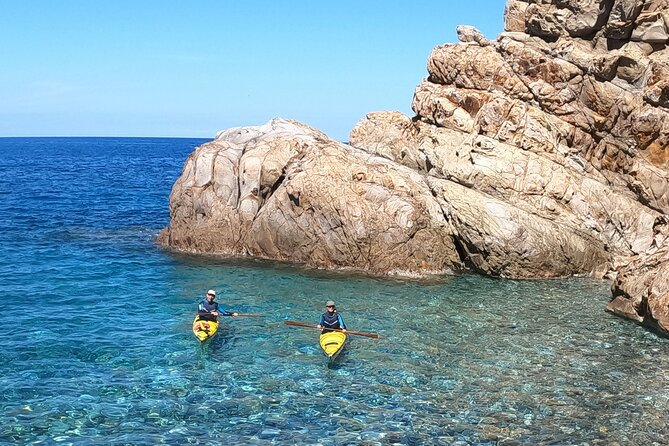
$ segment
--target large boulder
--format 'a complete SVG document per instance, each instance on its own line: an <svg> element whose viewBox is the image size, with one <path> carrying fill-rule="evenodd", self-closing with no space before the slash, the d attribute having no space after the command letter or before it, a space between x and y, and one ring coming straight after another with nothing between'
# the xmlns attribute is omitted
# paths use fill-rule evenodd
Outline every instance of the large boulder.
<svg viewBox="0 0 669 446"><path fill-rule="evenodd" d="M158 238L164 245L187 251L255 256L295 261L319 267L353 267L380 273L429 273L466 268L492 276L522 278L593 274L615 279L610 310L669 333L667 269L669 192L669 0L508 0L505 12L505 31L492 41L471 26L457 27L460 43L435 46L427 61L427 75L416 87L412 103L414 117L385 111L367 114L351 131L349 146L332 140L320 132L293 121L273 120L263 126L226 130L191 154L170 196L171 222Z"/></svg>
<svg viewBox="0 0 669 446"><path fill-rule="evenodd" d="M233 129L220 133L215 140L200 147L189 157L170 197L171 223L159 236L159 241L167 246L191 252L245 255L300 262L316 267L360 269L377 273L442 273L462 268L451 229L436 198L431 193L422 176L411 169L327 138L324 134L297 122L275 119L262 126Z"/></svg>
<svg viewBox="0 0 669 446"><path fill-rule="evenodd" d="M665 246L649 257L640 257L619 270L612 286L613 297L607 308L611 312L620 316L633 320L651 327L663 334L669 334L669 248Z"/></svg>
<svg viewBox="0 0 669 446"><path fill-rule="evenodd" d="M496 40L487 40L471 26L458 28L460 43L437 46L428 58L428 75L416 88L412 105L415 115L411 118L395 113L370 113L351 131L350 144L418 170L435 179L431 186L444 179L463 186L454 197L437 190L436 195L451 215L464 263L482 273L512 277L560 275L570 271L558 263L535 259L568 257L572 272L594 271L615 278L610 311L668 332L666 265L669 168L669 4L666 0L560 1L510 0L505 11L505 31ZM511 227L523 228L524 234L511 243L504 225L487 223L492 215L504 215Z"/></svg>

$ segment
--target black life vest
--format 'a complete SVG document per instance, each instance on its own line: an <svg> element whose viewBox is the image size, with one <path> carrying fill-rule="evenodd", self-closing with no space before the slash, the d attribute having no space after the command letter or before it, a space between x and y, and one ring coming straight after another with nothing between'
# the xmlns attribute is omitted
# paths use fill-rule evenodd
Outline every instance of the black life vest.
<svg viewBox="0 0 669 446"><path fill-rule="evenodd" d="M217 322L218 318L214 315L209 313L214 311L218 311L218 302L214 301L210 302L205 298L200 304L198 308L198 314L200 320L206 320L210 321Z"/></svg>
<svg viewBox="0 0 669 446"><path fill-rule="evenodd" d="M324 329L340 329L339 315L336 311L332 312L327 311L322 315L323 325L322 323Z"/></svg>
<svg viewBox="0 0 669 446"><path fill-rule="evenodd" d="M200 307L200 311L205 311L210 313L214 311L218 311L218 302L214 301L210 302L206 299L205 299L201 302Z"/></svg>

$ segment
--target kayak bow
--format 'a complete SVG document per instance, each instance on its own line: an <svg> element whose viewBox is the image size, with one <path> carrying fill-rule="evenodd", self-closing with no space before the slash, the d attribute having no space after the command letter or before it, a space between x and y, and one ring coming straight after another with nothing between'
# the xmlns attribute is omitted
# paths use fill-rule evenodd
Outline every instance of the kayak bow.
<svg viewBox="0 0 669 446"><path fill-rule="evenodd" d="M343 349L347 340L347 335L344 333L335 331L331 331L320 335L319 341L321 348L326 356L328 357L328 365L332 365Z"/></svg>

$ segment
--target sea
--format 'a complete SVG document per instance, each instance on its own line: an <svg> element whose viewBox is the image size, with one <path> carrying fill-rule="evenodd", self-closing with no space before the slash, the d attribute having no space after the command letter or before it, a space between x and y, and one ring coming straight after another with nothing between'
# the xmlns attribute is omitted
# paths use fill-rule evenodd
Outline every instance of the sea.
<svg viewBox="0 0 669 446"><path fill-rule="evenodd" d="M187 157L205 139L131 138L0 138L0 445L669 445L669 341L642 327L605 312L611 294L608 282L587 278L518 281L494 279L471 274L415 279L374 277L359 273L315 270L289 264L249 259L183 255L156 246L156 235L169 224L169 195ZM379 339L351 334L346 349L331 368L319 349L317 329L285 325L286 319L316 325L328 299L335 300L348 329L381 335ZM201 345L191 330L197 304L210 287L218 291L218 300L225 309L260 316L224 318L216 337Z"/></svg>

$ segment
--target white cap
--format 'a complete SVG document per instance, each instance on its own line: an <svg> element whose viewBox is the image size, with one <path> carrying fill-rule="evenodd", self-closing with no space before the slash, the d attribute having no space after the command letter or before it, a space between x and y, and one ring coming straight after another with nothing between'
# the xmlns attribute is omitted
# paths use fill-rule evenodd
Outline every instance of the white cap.
<svg viewBox="0 0 669 446"><path fill-rule="evenodd" d="M210 295L216 296L216 291L212 289L211 289L209 290L208 290L207 294Z"/></svg>

